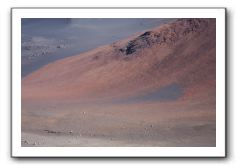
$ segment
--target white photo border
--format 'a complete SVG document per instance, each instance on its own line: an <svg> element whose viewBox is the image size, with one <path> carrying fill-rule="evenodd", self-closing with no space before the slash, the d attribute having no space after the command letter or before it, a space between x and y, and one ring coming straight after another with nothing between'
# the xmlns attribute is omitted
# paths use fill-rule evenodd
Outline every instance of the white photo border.
<svg viewBox="0 0 237 165"><path fill-rule="evenodd" d="M226 17L226 8L12 8L11 11L11 38L11 65L12 69L11 88L11 122L12 126L11 135L12 140L11 147L11 156L14 157L226 157L226 76ZM216 18L216 147L21 147L21 18Z"/></svg>

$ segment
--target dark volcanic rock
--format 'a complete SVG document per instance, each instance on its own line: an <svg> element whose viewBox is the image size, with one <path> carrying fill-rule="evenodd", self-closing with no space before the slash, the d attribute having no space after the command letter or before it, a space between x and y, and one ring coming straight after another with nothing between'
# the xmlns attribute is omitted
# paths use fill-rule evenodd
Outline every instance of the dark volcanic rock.
<svg viewBox="0 0 237 165"><path fill-rule="evenodd" d="M199 32L206 28L208 25L209 20L207 19L179 19L175 22L170 24L168 28L165 28L157 32L158 31L148 31L144 33L132 40L128 42L124 47L118 50L126 55L130 55L137 51L138 51L144 48L148 48L157 44L170 44L174 43L181 38L181 37L193 32Z"/></svg>

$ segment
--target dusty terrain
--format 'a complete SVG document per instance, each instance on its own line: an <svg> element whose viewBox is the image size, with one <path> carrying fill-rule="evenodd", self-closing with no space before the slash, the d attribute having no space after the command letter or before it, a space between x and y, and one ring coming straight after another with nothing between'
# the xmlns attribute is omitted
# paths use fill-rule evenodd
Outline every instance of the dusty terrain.
<svg viewBox="0 0 237 165"><path fill-rule="evenodd" d="M65 58L49 64L27 76L22 81L22 146L174 146L215 146L216 127L215 120L215 53L215 19L180 19L173 23L165 24L158 28L136 34L126 39L94 49L76 56Z"/></svg>

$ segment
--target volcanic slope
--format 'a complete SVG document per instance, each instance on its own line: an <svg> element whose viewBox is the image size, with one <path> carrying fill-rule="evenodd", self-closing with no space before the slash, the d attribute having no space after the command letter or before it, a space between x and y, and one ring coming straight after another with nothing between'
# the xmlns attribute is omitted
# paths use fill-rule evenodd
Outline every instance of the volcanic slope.
<svg viewBox="0 0 237 165"><path fill-rule="evenodd" d="M69 130L74 130L74 134L86 137L108 139L104 141L94 146L106 145L112 138L120 143L109 143L112 146L120 144L126 146L130 144L145 146L155 145L160 146L215 146L215 110L216 46L216 28L215 19L179 19L173 23L165 24L157 28L148 30L112 44L99 47L93 50L49 64L22 79L22 132L45 134L43 130L55 130L63 135ZM46 146L51 144L44 142ZM83 145L77 143L73 145Z"/></svg>

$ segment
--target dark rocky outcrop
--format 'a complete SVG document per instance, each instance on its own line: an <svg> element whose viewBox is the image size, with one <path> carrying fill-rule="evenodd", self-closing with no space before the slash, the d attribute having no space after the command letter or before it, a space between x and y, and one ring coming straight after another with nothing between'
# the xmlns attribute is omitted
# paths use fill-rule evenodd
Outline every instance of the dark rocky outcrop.
<svg viewBox="0 0 237 165"><path fill-rule="evenodd" d="M199 32L206 28L208 25L209 20L207 19L178 19L178 20L168 25L168 27L163 29L159 31L148 31L144 33L132 40L128 42L125 46L125 47L120 48L119 51L126 55L130 55L137 51L138 51L144 48L148 48L157 44L170 44L174 43L181 38L181 37L193 32Z"/></svg>

